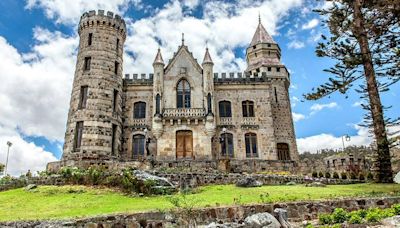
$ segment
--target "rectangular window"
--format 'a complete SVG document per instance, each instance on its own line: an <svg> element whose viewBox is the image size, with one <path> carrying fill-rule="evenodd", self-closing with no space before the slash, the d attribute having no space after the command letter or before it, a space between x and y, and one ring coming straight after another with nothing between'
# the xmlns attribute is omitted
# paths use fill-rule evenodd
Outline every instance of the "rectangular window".
<svg viewBox="0 0 400 228"><path fill-rule="evenodd" d="M91 62L91 57L85 57L84 64L84 70L86 71L90 70Z"/></svg>
<svg viewBox="0 0 400 228"><path fill-rule="evenodd" d="M271 71L271 67L268 67L267 70L270 71Z"/></svg>
<svg viewBox="0 0 400 228"><path fill-rule="evenodd" d="M112 155L115 155L115 151L116 139L117 125L113 124L112 127L112 136L111 149Z"/></svg>
<svg viewBox="0 0 400 228"><path fill-rule="evenodd" d="M257 141L256 134L250 133L246 134L245 135L245 141L246 157L250 158L253 157L258 157L257 146Z"/></svg>
<svg viewBox="0 0 400 228"><path fill-rule="evenodd" d="M116 112L117 110L118 95L118 91L116 90L114 90L113 93L113 103L112 101L113 112Z"/></svg>
<svg viewBox="0 0 400 228"><path fill-rule="evenodd" d="M120 41L117 37L116 46L116 50L118 54L119 47L119 43Z"/></svg>
<svg viewBox="0 0 400 228"><path fill-rule="evenodd" d="M277 67L277 72L280 72L280 67Z"/></svg>
<svg viewBox="0 0 400 228"><path fill-rule="evenodd" d="M91 46L92 44L92 38L93 34L91 33L89 33L88 40L88 46Z"/></svg>
<svg viewBox="0 0 400 228"><path fill-rule="evenodd" d="M116 60L115 63L114 68L114 72L117 76L118 72L119 64Z"/></svg>
<svg viewBox="0 0 400 228"><path fill-rule="evenodd" d="M86 108L87 100L88 90L88 86L81 86L80 93L79 107L77 108L82 109Z"/></svg>
<svg viewBox="0 0 400 228"><path fill-rule="evenodd" d="M83 130L83 121L80 121L76 123L75 133L74 142L74 151L76 151L80 149L82 140Z"/></svg>
<svg viewBox="0 0 400 228"><path fill-rule="evenodd" d="M274 88L275 102L278 103L277 90L275 86Z"/></svg>

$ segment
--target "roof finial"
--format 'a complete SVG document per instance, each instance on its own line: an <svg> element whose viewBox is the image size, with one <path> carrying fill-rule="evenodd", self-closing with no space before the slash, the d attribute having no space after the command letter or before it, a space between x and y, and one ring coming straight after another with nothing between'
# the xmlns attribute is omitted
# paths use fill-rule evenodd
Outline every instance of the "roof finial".
<svg viewBox="0 0 400 228"><path fill-rule="evenodd" d="M259 10L259 15L258 20L259 18L259 24L261 24L261 17L260 12Z"/></svg>
<svg viewBox="0 0 400 228"><path fill-rule="evenodd" d="M184 33L182 33L182 46L184 46Z"/></svg>
<svg viewBox="0 0 400 228"><path fill-rule="evenodd" d="M206 40L206 49L208 49L208 40Z"/></svg>

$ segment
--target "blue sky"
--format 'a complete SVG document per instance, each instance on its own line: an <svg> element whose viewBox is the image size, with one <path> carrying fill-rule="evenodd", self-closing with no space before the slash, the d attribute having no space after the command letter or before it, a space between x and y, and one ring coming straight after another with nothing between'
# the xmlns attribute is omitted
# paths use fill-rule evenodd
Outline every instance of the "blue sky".
<svg viewBox="0 0 400 228"><path fill-rule="evenodd" d="M125 18L128 28L128 37L125 44L124 73L150 73L152 68L151 63L159 46L165 60L169 59L180 43L180 34L184 31L187 45L197 59L202 59L207 41L217 72L243 71L245 67L244 53L256 28L260 12L262 22L282 50L282 61L291 72L291 83L290 94L295 121L295 129L300 151L313 151L325 148L341 148L341 135L348 134L352 136L351 144L365 145L370 142L367 129L355 126L362 121L364 112L359 105L359 95L352 91L346 96L338 94L316 101L302 101L302 95L327 80L328 76L323 70L333 64L332 60L315 57L315 48L321 33L328 33L322 26L320 17L311 11L316 7L322 7L326 4L322 1L300 0L270 0L266 1L254 0L221 1L177 0L154 1L134 0L88 0L1 0L0 5L0 48L3 62L0 66L0 104L0 163L4 160L7 140L14 140L15 158L10 158L15 167L14 174L30 168L37 170L43 168L45 163L60 158L61 154L66 121L78 42L76 30L81 13L91 9L102 9L117 12ZM398 103L400 86L396 83L390 91L382 95L383 104L394 106L386 114L391 117L400 117ZM31 158L32 162L25 162L17 156Z"/></svg>

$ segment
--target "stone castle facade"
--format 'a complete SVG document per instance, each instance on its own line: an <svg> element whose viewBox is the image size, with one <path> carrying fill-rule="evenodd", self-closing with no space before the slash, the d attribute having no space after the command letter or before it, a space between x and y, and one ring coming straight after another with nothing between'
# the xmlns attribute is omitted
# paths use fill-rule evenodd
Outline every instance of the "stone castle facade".
<svg viewBox="0 0 400 228"><path fill-rule="evenodd" d="M253 38L246 51L247 69L240 73L217 73L213 70L214 64L207 48L201 65L193 56L183 38L181 44L168 63L165 63L159 49L152 64L154 71L147 75L123 74L123 49L126 36L126 26L122 17L100 10L84 13L79 24L80 43L69 110L63 155L60 165L99 164L153 160L159 162L178 161L216 161L221 160L244 161L259 161L268 165L268 160L275 164L297 163L298 155L288 90L290 82L288 70L280 61L281 53L279 46L267 32L260 21Z"/></svg>

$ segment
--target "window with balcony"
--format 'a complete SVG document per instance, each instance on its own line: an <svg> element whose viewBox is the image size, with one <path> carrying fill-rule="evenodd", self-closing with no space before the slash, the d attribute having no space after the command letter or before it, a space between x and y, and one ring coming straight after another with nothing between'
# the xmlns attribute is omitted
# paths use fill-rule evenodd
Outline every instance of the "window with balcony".
<svg viewBox="0 0 400 228"><path fill-rule="evenodd" d="M232 117L231 108L231 102L227 101L220 101L219 104L219 116L222 117Z"/></svg>
<svg viewBox="0 0 400 228"><path fill-rule="evenodd" d="M243 117L254 117L254 103L253 101L245 100L247 101L243 101L242 104Z"/></svg>
<svg viewBox="0 0 400 228"><path fill-rule="evenodd" d="M255 133L246 133L245 135L245 139L246 157L249 158L254 158L258 157L257 146L257 137Z"/></svg>
<svg viewBox="0 0 400 228"><path fill-rule="evenodd" d="M187 80L183 79L179 81L177 87L177 108L190 108L191 106L191 90L190 85Z"/></svg>
<svg viewBox="0 0 400 228"><path fill-rule="evenodd" d="M145 118L146 112L146 103L144 102L137 102L135 103L134 104L134 118L136 119L140 119Z"/></svg>

